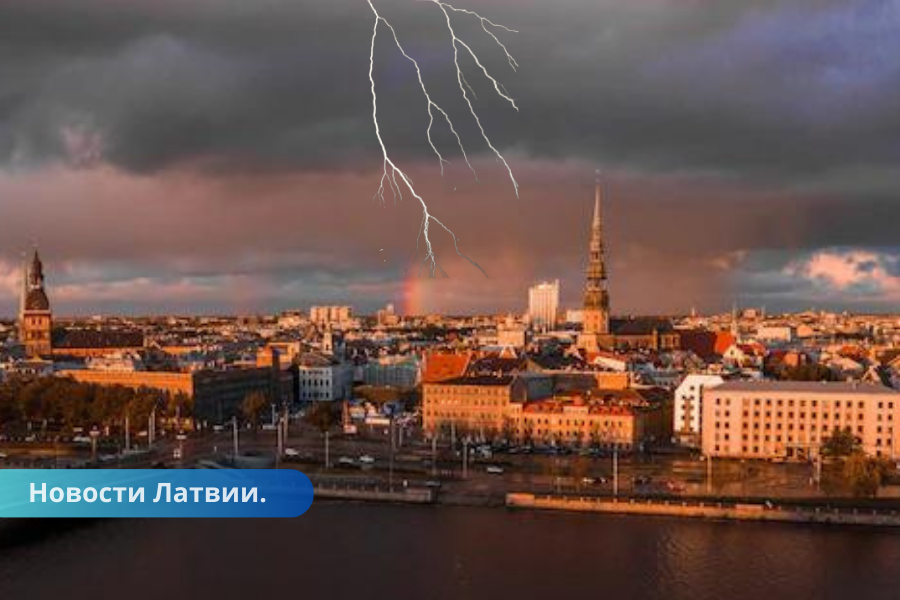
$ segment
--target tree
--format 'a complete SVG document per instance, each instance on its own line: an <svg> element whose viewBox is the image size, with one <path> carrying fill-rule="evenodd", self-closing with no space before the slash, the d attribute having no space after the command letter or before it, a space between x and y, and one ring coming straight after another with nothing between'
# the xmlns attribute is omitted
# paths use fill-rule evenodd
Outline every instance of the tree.
<svg viewBox="0 0 900 600"><path fill-rule="evenodd" d="M822 452L824 456L832 458L845 458L849 457L860 450L860 440L854 435L849 427L842 429L835 427L830 437L825 440L822 446Z"/></svg>
<svg viewBox="0 0 900 600"><path fill-rule="evenodd" d="M315 427L322 433L329 431L337 422L337 416L331 402L326 402L315 402L307 412L305 418L306 422Z"/></svg>
<svg viewBox="0 0 900 600"><path fill-rule="evenodd" d="M329 465L329 431L338 420L331 402L316 402L312 406L306 413L305 420L310 424L317 428L324 435L325 453L325 465L327 469Z"/></svg>
<svg viewBox="0 0 900 600"><path fill-rule="evenodd" d="M246 395L241 406L241 410L245 420L252 425L254 432L258 430L262 415L269 404L268 397L263 392L255 391Z"/></svg>
<svg viewBox="0 0 900 600"><path fill-rule="evenodd" d="M880 461L870 458L861 452L856 452L845 461L843 469L843 477L847 485L855 497L872 497L876 496L884 477L883 467Z"/></svg>

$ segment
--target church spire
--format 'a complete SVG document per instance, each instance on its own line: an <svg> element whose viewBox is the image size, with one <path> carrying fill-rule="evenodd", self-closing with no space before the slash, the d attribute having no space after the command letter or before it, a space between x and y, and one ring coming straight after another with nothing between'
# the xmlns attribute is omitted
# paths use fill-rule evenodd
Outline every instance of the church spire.
<svg viewBox="0 0 900 600"><path fill-rule="evenodd" d="M609 333L609 300L606 284L607 278L604 255L604 247L602 231L601 196L602 190L599 169L596 173L594 213L592 221L584 298L584 318L583 331L588 336L604 335Z"/></svg>

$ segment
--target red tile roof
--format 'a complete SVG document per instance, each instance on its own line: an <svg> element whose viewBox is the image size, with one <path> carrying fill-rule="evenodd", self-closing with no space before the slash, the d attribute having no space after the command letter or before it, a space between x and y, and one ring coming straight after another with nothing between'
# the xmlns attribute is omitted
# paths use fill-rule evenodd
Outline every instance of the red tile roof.
<svg viewBox="0 0 900 600"><path fill-rule="evenodd" d="M425 367L422 379L423 383L432 383L439 382L464 376L471 358L469 353L456 354L442 353L428 353L425 358Z"/></svg>

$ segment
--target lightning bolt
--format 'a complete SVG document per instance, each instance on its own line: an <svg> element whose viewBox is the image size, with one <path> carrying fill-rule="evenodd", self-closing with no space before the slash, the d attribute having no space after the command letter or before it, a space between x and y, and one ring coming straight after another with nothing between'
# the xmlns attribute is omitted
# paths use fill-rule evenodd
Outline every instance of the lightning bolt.
<svg viewBox="0 0 900 600"><path fill-rule="evenodd" d="M419 253L420 242L424 239L426 254L418 269L420 275L423 266L427 267L429 277L435 277L438 270L445 279L447 275L437 262L430 238L429 226L432 222L445 230L452 237L456 253L467 260L487 277L483 268L459 250L457 236L437 218L430 214L426 202L415 190L413 180L391 160L381 135L377 114L377 99L374 76L374 52L379 24L383 23L390 31L394 41L401 54L415 66L420 86L426 99L429 122L426 132L427 139L439 162L442 177L445 164L451 165L441 154L432 140L431 131L434 121L433 109L442 115L456 139L464 160L478 182L477 174L470 162L460 137L447 113L431 98L424 83L418 63L405 52L392 25L380 15L371 0L366 0L376 17L371 44L369 74L373 104L373 119L376 135L383 153L383 173L373 200L378 199L384 206L386 186L394 197L395 203L398 196L402 202L402 192L398 177L411 195L419 201L424 212L413 256ZM457 37L452 25L449 12L459 12L478 17L485 32L492 37L505 53L514 72L519 65L498 38L488 29L488 25L514 33L518 32L492 22L471 11L456 8L439 0L419 0L436 4L444 13L451 36L459 86L484 140L497 158L506 167L518 198L518 185L507 162L498 150L492 145L466 92L466 88L476 97L465 78L459 64L459 46L465 48L488 79L492 82L497 93L506 100L518 111L515 101L508 95L504 86L491 76L470 47Z"/></svg>

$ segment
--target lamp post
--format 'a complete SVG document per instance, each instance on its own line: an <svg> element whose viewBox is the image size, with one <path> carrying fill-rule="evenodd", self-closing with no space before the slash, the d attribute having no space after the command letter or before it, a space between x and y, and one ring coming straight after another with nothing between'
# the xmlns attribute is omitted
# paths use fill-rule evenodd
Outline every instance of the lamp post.
<svg viewBox="0 0 900 600"><path fill-rule="evenodd" d="M89 433L91 440L91 462L96 464L97 460L97 442L100 432L94 427Z"/></svg>
<svg viewBox="0 0 900 600"><path fill-rule="evenodd" d="M618 449L617 445L614 445L613 452L613 494L614 498L618 497L619 482L618 481Z"/></svg>
<svg viewBox="0 0 900 600"><path fill-rule="evenodd" d="M469 445L470 441L468 436L464 439L463 446L463 478L467 480L468 474L469 452Z"/></svg>
<svg viewBox="0 0 900 600"><path fill-rule="evenodd" d="M233 460L237 460L239 449L239 437L237 419L235 415L232 420L233 430Z"/></svg>
<svg viewBox="0 0 900 600"><path fill-rule="evenodd" d="M436 429L432 434L432 440L431 438L432 446L432 477L436 476L437 472L437 440L438 432Z"/></svg>
<svg viewBox="0 0 900 600"><path fill-rule="evenodd" d="M389 461L389 491L393 492L393 478L394 464L395 442L395 423L393 414L391 414L389 422L390 448Z"/></svg>

